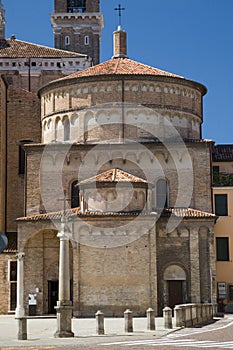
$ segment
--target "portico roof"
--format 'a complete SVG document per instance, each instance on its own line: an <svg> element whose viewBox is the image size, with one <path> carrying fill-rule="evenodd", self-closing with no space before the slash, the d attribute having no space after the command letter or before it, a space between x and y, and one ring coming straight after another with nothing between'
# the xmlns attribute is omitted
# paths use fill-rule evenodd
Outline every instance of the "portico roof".
<svg viewBox="0 0 233 350"><path fill-rule="evenodd" d="M66 218L85 217L125 217L142 215L143 216L150 216L150 215L154 216L159 214L155 211L151 212L137 212L139 211L131 212L102 212L94 211L96 212L91 211L81 212L79 207L77 208L73 208L62 211L53 212L40 214L36 214L31 216L23 217L17 219L18 222L27 221L34 221L32 222L41 221L50 221L54 220L59 222L64 215ZM215 214L195 209L191 208L166 208L160 213L160 217L165 218L171 217L181 219L179 218L188 219L211 219L215 220L218 218Z"/></svg>

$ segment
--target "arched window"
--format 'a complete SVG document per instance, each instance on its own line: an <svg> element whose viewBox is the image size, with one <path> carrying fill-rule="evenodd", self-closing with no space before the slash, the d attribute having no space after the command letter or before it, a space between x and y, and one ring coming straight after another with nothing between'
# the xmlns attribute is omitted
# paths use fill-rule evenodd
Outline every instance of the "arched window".
<svg viewBox="0 0 233 350"><path fill-rule="evenodd" d="M64 125L64 141L66 141L70 140L70 122L68 118L66 120L65 118Z"/></svg>
<svg viewBox="0 0 233 350"><path fill-rule="evenodd" d="M71 208L75 208L80 206L79 191L79 187L77 186L78 182L78 180L74 180L76 181L72 182L71 187Z"/></svg>
<svg viewBox="0 0 233 350"><path fill-rule="evenodd" d="M87 35L85 36L84 37L84 45L89 45L89 36Z"/></svg>
<svg viewBox="0 0 233 350"><path fill-rule="evenodd" d="M159 179L156 184L156 207L159 209L168 208L169 203L168 202L168 184L166 180L164 179Z"/></svg>
<svg viewBox="0 0 233 350"><path fill-rule="evenodd" d="M70 36L65 36L65 44L66 46L70 45Z"/></svg>

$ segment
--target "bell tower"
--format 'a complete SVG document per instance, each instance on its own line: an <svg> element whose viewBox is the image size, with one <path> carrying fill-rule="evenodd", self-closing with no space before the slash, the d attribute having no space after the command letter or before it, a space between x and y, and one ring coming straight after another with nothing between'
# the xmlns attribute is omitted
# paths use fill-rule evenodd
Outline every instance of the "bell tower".
<svg viewBox="0 0 233 350"><path fill-rule="evenodd" d="M0 40L5 39L5 8L4 8L1 0L0 1Z"/></svg>
<svg viewBox="0 0 233 350"><path fill-rule="evenodd" d="M93 59L93 64L98 64L100 59L100 47L101 31L103 27L103 16L100 12L100 0L54 0L54 13L50 15L54 34L54 44L55 48L66 50L88 55Z"/></svg>

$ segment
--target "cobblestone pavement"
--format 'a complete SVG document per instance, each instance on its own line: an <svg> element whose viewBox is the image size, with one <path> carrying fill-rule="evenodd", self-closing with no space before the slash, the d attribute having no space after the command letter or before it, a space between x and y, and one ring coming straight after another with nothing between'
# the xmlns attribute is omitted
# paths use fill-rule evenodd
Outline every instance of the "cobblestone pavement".
<svg viewBox="0 0 233 350"><path fill-rule="evenodd" d="M54 339L51 332L56 326L56 320L36 320L29 322L29 340L25 341L17 341L14 334L11 332L16 330L13 324L14 319L5 318L9 323L5 322L5 329L8 329L8 338L10 333L14 336L9 337L9 342L6 341L6 335L2 334L2 317L0 317L0 350L17 350L21 349L30 350L62 349L71 350L75 349L82 350L153 350L159 349L163 350L184 349L192 350L209 348L213 350L226 349L233 349L233 315L226 315L225 317L210 324L198 327L182 329L173 331L165 330L157 325L158 330L154 332L141 331L146 325L146 319L135 319L135 331L132 335L121 332L123 324L123 320L117 319L106 319L106 335L102 336L97 336L91 333L95 324L95 320L80 319L73 322L75 334L81 333L74 338L66 339ZM85 328L86 336L82 334ZM36 329L37 325L40 324L40 328ZM118 328L118 334L114 332ZM12 329L8 328L11 323ZM2 341L5 335L5 342ZM44 332L43 337L40 332Z"/></svg>

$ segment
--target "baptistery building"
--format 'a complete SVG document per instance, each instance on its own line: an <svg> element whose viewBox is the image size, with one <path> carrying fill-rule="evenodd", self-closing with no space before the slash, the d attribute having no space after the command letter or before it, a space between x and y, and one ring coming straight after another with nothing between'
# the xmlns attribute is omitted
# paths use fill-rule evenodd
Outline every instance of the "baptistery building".
<svg viewBox="0 0 233 350"><path fill-rule="evenodd" d="M203 85L178 75L131 60L127 55L126 33L120 26L114 33L114 56L105 62L50 82L40 88L38 93L41 103L41 142L25 145L27 164L25 196L26 200L26 216L18 218L18 251L24 253L24 292L25 308L29 313L28 298L29 293L36 294L36 311L38 315L55 313L54 307L58 299L59 240L57 236L65 222L65 233L69 240L70 252L70 300L73 304L73 316L92 316L99 309L109 316L122 315L125 309L129 308L137 315L144 315L149 306L154 308L158 316L166 305L173 307L178 304L212 302L216 299L213 279L215 275L214 228L216 217L212 212L211 181L211 163L212 141L202 139L203 108L203 97L207 91Z"/></svg>

